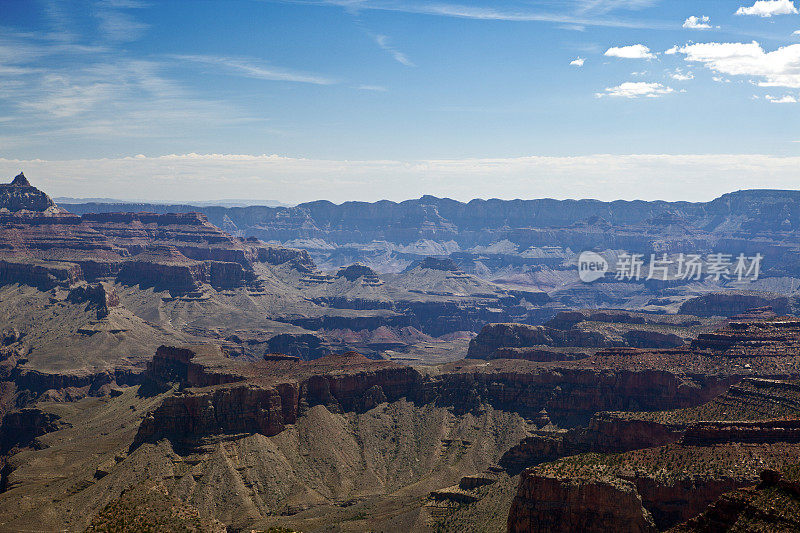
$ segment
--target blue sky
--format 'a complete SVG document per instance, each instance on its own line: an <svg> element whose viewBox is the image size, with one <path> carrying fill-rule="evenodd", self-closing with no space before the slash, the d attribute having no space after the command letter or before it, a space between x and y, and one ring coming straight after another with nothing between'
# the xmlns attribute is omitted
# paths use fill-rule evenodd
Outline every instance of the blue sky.
<svg viewBox="0 0 800 533"><path fill-rule="evenodd" d="M127 0L60 2L4 0L0 5L0 171L11 175L20 168L55 195L159 199L267 198L285 201L405 199L428 193L465 200L475 197L562 197L707 199L736 188L796 187L800 153L800 15L791 0L579 0L467 2L456 3L401 0L166 2Z"/></svg>

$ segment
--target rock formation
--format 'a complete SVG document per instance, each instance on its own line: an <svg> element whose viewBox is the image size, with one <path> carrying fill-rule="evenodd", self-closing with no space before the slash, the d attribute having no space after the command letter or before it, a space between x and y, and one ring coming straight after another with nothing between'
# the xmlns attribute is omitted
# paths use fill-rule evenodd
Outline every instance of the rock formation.
<svg viewBox="0 0 800 533"><path fill-rule="evenodd" d="M725 293L713 293L688 300L681 305L679 313L698 316L722 316L731 317L755 308L771 307L773 311L780 315L791 313L791 306L789 298L778 294L745 292L738 291Z"/></svg>
<svg viewBox="0 0 800 533"><path fill-rule="evenodd" d="M397 203L385 201L374 203L348 202L338 205L323 201L273 208L259 206L236 208L179 205L117 204L74 204L69 207L76 213L111 211L204 212L215 225L235 228L248 236L306 249L318 263L331 271L358 261L382 271L400 272L430 256L452 259L464 272L532 286L552 283L562 294L555 295L565 306L576 307L576 288L564 280L571 269L574 281L574 256L582 250L626 250L637 253L706 254L721 251L735 255L761 253L764 257L763 274L771 276L797 276L800 272L800 257L794 244L800 224L797 191L749 190L727 194L709 202L602 202L590 200L474 200L467 203L429 196ZM580 288L590 294L577 301L604 306L620 300L618 287L613 284ZM652 283L646 289L676 285ZM653 290L652 299L660 296Z"/></svg>
<svg viewBox="0 0 800 533"><path fill-rule="evenodd" d="M22 172L14 178L10 184L0 184L0 213L7 212L15 213L25 211L49 213L58 212L58 209L54 203L46 194L32 186Z"/></svg>
<svg viewBox="0 0 800 533"><path fill-rule="evenodd" d="M657 529L649 512L643 508L641 498L632 483L621 480L610 482L599 481L585 482L579 479L543 477L525 472L520 481L520 486L509 514L508 532L569 532L580 531L601 533L611 531L637 533L655 533Z"/></svg>
<svg viewBox="0 0 800 533"><path fill-rule="evenodd" d="M758 486L734 491L724 494L699 516L669 530L672 533L708 533L716 531L800 531L800 485L796 479L796 468L792 468L792 477L788 480L781 472L766 470L761 473L761 481Z"/></svg>
<svg viewBox="0 0 800 533"><path fill-rule="evenodd" d="M169 397L142 422L133 446L146 441L154 442L166 436L179 441L222 433L257 432L268 437L283 431L286 425L294 423L302 410L320 404L340 410L368 409L385 400L395 401L401 397L414 397L420 393L421 374L411 368L384 361L371 361L358 354L331 355L306 363L283 359L267 358L255 364L238 363L213 346L181 348L161 346L144 376L145 387L163 390L174 382L186 392L177 396Z"/></svg>
<svg viewBox="0 0 800 533"><path fill-rule="evenodd" d="M254 263L263 262L275 265L289 263L305 272L314 267L306 252L270 246L253 239L243 241L231 236L209 223L205 216L197 213L167 214L141 213L92 213L81 216L72 215L57 207L47 195L35 188L20 174L11 184L0 186L0 281L7 283L24 283L44 288L62 285L67 287L78 282L118 277L121 281L185 293L196 291L205 283L218 288L257 287Z"/></svg>

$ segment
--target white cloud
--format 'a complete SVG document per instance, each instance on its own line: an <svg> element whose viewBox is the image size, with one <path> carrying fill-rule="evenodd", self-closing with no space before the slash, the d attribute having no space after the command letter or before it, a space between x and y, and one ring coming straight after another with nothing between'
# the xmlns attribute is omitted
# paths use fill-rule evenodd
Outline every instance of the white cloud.
<svg viewBox="0 0 800 533"><path fill-rule="evenodd" d="M756 41L749 43L707 43L691 44L665 52L685 54L685 61L701 63L716 73L734 76L748 76L760 79L758 85L795 88L800 87L800 44L790 45L767 53Z"/></svg>
<svg viewBox="0 0 800 533"><path fill-rule="evenodd" d="M765 17L770 17L780 15L799 14L792 0L759 0L749 7L739 7L735 14L738 15L747 15Z"/></svg>
<svg viewBox="0 0 800 533"><path fill-rule="evenodd" d="M378 34L372 36L378 46L389 53L396 61L406 66L412 67L416 66L407 56L390 45L390 41L389 36Z"/></svg>
<svg viewBox="0 0 800 533"><path fill-rule="evenodd" d="M793 36L800 36L800 30L797 30L792 33Z"/></svg>
<svg viewBox="0 0 800 533"><path fill-rule="evenodd" d="M731 81L730 79L718 76L713 76L712 79L714 82L721 83L731 83Z"/></svg>
<svg viewBox="0 0 800 533"><path fill-rule="evenodd" d="M611 47L603 54L608 57L615 57L629 59L652 59L656 57L654 54L652 54L649 48L641 44L637 44L621 47Z"/></svg>
<svg viewBox="0 0 800 533"><path fill-rule="evenodd" d="M606 88L604 92L595 94L598 98L607 96L612 97L637 98L643 97L652 98L656 98L674 92L674 89L658 83L638 82L626 82L614 87Z"/></svg>
<svg viewBox="0 0 800 533"><path fill-rule="evenodd" d="M585 62L585 58L577 57L577 58L571 61L570 64L571 66L582 67L583 67Z"/></svg>
<svg viewBox="0 0 800 533"><path fill-rule="evenodd" d="M788 94L781 97L774 97L770 95L766 95L765 98L772 103L776 103L780 104L787 103L798 103L798 98Z"/></svg>
<svg viewBox="0 0 800 533"><path fill-rule="evenodd" d="M326 199L337 202L352 200L374 201L384 198L398 201L430 194L464 200L475 198L573 198L669 200L708 200L737 189L763 188L796 189L800 158L752 154L665 155L661 154L614 155L603 154L562 157L535 157L405 161L397 160L328 160L284 157L279 155L183 154L154 157L134 157L69 160L32 160L0 159L0 181L8 181L22 169L35 186L54 196L137 198L164 201L206 200L216 198L272 198L289 203Z"/></svg>
<svg viewBox="0 0 800 533"><path fill-rule="evenodd" d="M694 79L694 74L691 72L684 72L679 68L673 72L669 72L668 75L673 79L679 81L686 81Z"/></svg>
<svg viewBox="0 0 800 533"><path fill-rule="evenodd" d="M713 27L710 23L710 16L690 16L685 20L683 24L683 28L701 30L712 29Z"/></svg>

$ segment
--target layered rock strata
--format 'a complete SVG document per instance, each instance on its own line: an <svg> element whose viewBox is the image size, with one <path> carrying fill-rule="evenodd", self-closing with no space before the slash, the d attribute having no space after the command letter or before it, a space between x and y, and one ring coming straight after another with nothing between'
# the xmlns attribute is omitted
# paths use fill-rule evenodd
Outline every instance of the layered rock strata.
<svg viewBox="0 0 800 533"><path fill-rule="evenodd" d="M204 283L220 289L258 285L254 268L255 263L281 264L289 263L305 272L313 268L313 263L306 252L269 246L255 239L239 240L209 223L205 215L197 213L93 213L77 216L58 208L46 194L32 187L21 174L10 185L0 185L0 283L23 283L46 289L61 285L68 287L81 281L95 281L102 278L117 278L121 281L172 290L179 293L197 291Z"/></svg>

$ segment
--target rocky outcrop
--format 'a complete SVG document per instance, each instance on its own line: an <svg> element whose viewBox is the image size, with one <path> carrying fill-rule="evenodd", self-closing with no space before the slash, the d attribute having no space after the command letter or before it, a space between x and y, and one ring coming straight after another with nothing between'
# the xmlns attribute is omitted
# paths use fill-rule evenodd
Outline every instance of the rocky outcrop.
<svg viewBox="0 0 800 533"><path fill-rule="evenodd" d="M60 421L60 417L54 414L44 412L37 408L25 408L17 411L13 411L5 414L0 423L0 456L15 447L24 447L32 445L36 437L62 428L66 425Z"/></svg>
<svg viewBox="0 0 800 533"><path fill-rule="evenodd" d="M728 357L749 357L791 355L796 355L800 349L800 320L792 318L772 318L774 319L747 321L731 321L725 327L711 333L700 334L692 343L692 348L696 350L709 350L716 354Z"/></svg>
<svg viewBox="0 0 800 533"><path fill-rule="evenodd" d="M379 280L376 272L367 266L362 264L354 264L341 269L337 272L336 277L342 277L350 281L354 281L361 277L372 280Z"/></svg>
<svg viewBox="0 0 800 533"><path fill-rule="evenodd" d="M204 281L216 289L230 289L255 284L256 278L251 269L246 268L237 262L213 261L205 261L206 269Z"/></svg>
<svg viewBox="0 0 800 533"><path fill-rule="evenodd" d="M230 359L215 345L182 348L161 346L144 375L145 389L165 390L172 385L178 385L184 392L167 398L142 421L133 446L167 437L179 442L191 442L205 435L257 432L267 436L275 435L295 421L302 410L321 403L334 410L353 411L367 410L384 401L395 401L402 397L415 398L422 393L422 376L414 369L392 363L371 361L358 354L331 355L308 363L293 360L270 358L254 363L240 363Z"/></svg>
<svg viewBox="0 0 800 533"><path fill-rule="evenodd" d="M178 293L195 292L205 283L221 290L246 286L259 288L254 263L287 264L303 272L313 269L313 263L306 252L267 245L255 239L241 240L226 233L213 225L201 213L92 213L76 216L56 207L46 195L28 184L23 175L18 177L11 185L0 185L0 282L28 284L43 288L72 285L83 280L89 281L117 277L121 282L165 289Z"/></svg>
<svg viewBox="0 0 800 533"><path fill-rule="evenodd" d="M101 320L109 315L110 309L119 305L119 296L112 290L102 283L80 285L72 289L67 296L67 301L74 303L87 303L87 306L95 310L97 315L97 319Z"/></svg>
<svg viewBox="0 0 800 533"><path fill-rule="evenodd" d="M494 353L501 348L523 348L536 346L579 347L598 347L622 345L618 342L610 341L599 332L589 332L576 329L564 330L542 326L533 326L511 323L489 324L483 327L478 336L472 339L469 346L468 358L489 359L499 357Z"/></svg>
<svg viewBox="0 0 800 533"><path fill-rule="evenodd" d="M22 172L14 178L10 184L4 184L0 185L0 211L15 212L24 211L47 212L51 212L57 209L53 201L44 193L31 185Z"/></svg>
<svg viewBox="0 0 800 533"><path fill-rule="evenodd" d="M565 362L532 368L515 368L511 365L499 365L442 374L440 393L447 402L467 410L474 409L482 401L500 409L516 411L533 418L543 409L562 427L570 427L586 423L596 413L602 411L651 411L694 406L706 402L742 378L734 375L707 376L703 375L687 376L672 371L649 368L633 369L610 369L596 363L590 368L578 366L583 362ZM496 360L500 362L520 363L516 361Z"/></svg>
<svg viewBox="0 0 800 533"><path fill-rule="evenodd" d="M785 479L780 472L766 470L761 473L761 482L757 487L745 488L723 494L701 514L676 527L668 530L672 533L710 533L724 531L800 531L800 482Z"/></svg>
<svg viewBox="0 0 800 533"><path fill-rule="evenodd" d="M632 324L643 324L648 323L644 314L618 310L571 310L569 311L561 311L554 317L545 323L545 325L553 328L567 330L572 328L577 324L586 321Z"/></svg>
<svg viewBox="0 0 800 533"><path fill-rule="evenodd" d="M255 237L250 237L245 241L250 245L255 246L257 251L257 261L273 265L280 265L290 263L296 270L306 273L310 273L316 271L316 266L306 250L302 250L277 246L267 246Z"/></svg>
<svg viewBox="0 0 800 533"><path fill-rule="evenodd" d="M398 311L410 316L407 325L412 326L432 336L439 336L460 331L478 331L484 324L508 317L507 313L498 307L491 307L487 304L497 305L497 300L482 301L478 299L467 299L463 301L443 300L405 302L398 306Z"/></svg>
<svg viewBox="0 0 800 533"><path fill-rule="evenodd" d="M427 257L416 265L412 265L410 269L416 266L426 269L454 272L460 272L461 270L453 260L448 258L443 258Z"/></svg>
<svg viewBox="0 0 800 533"><path fill-rule="evenodd" d="M119 385L129 386L139 384L142 374L142 369L121 367L104 371L62 372L45 372L28 368L24 364L15 367L7 377L8 381L13 381L18 391L26 391L35 397L52 393L52 399L63 400L79 399L88 395L101 396L107 394L112 387Z"/></svg>
<svg viewBox="0 0 800 533"><path fill-rule="evenodd" d="M332 314L312 317L290 318L286 320L291 324L296 325L312 331L325 330L374 330L383 326L398 328L413 326L416 322L413 316L392 312L378 314L348 315Z"/></svg>
<svg viewBox="0 0 800 533"><path fill-rule="evenodd" d="M68 287L79 282L84 279L83 272L80 266L76 264L51 261L33 261L20 258L16 259L0 259L0 284L13 283L25 284L47 290L57 286L63 286Z"/></svg>
<svg viewBox="0 0 800 533"><path fill-rule="evenodd" d="M168 289L180 293L195 291L200 288L206 276L206 269L204 263L190 259L180 253L176 247L167 245L159 245L148 249L125 262L116 278L121 282L128 284L138 284L143 287L154 287L161 290Z"/></svg>
<svg viewBox="0 0 800 533"><path fill-rule="evenodd" d="M527 437L504 453L499 462L502 467L512 474L518 473L529 467L570 455L574 452L567 440L565 431L554 432L545 432Z"/></svg>
<svg viewBox="0 0 800 533"><path fill-rule="evenodd" d="M683 346L685 343L681 337L673 333L665 333L648 330L639 330L633 329L623 334L623 337L629 346L639 348L673 348Z"/></svg>
<svg viewBox="0 0 800 533"><path fill-rule="evenodd" d="M260 433L266 436L271 436L283 431L285 424L294 422L297 412L293 407L296 389L288 385L282 388L286 396L282 397L279 388L253 388L246 386L229 387L200 394L186 394L167 398L153 412L149 413L141 423L134 442L134 446L147 441L154 441L167 436L179 442L196 437L213 434Z"/></svg>
<svg viewBox="0 0 800 533"><path fill-rule="evenodd" d="M317 359L331 352L331 348L325 344L322 338L312 334L291 334L287 333L277 335L271 338L267 342L267 349L269 353L278 353L297 357L303 360L310 360Z"/></svg>
<svg viewBox="0 0 800 533"><path fill-rule="evenodd" d="M164 391L174 384L183 387L204 387L244 381L245 377L234 372L212 371L194 358L199 355L211 360L228 357L225 351L215 345L203 345L188 347L162 346L157 349L152 361L147 363L147 369L142 377L143 384L148 388L154 387Z"/></svg>
<svg viewBox="0 0 800 533"><path fill-rule="evenodd" d="M555 478L524 472L510 510L508 520L508 532L519 532L604 532L656 533L657 529L649 512L644 509L641 499L634 484L622 480L604 481L595 480L587 481L571 478Z"/></svg>
<svg viewBox="0 0 800 533"><path fill-rule="evenodd" d="M592 417L587 426L559 432L543 432L526 438L506 452L500 460L502 466L513 472L518 472L527 467L567 456L585 453L616 453L671 444L679 441L685 432L685 424L670 424L647 420L625 418L623 413L601 413Z"/></svg>
<svg viewBox="0 0 800 533"><path fill-rule="evenodd" d="M670 480L640 472L631 471L620 475L576 475L566 476L538 467L522 471L519 486L508 516L509 531L630 531L629 527L640 528L642 523L639 518L643 515L646 531L664 530L697 515L724 493L753 483L747 479L708 475L700 476L685 476ZM574 525L566 529L558 529L562 523ZM593 529L594 524L601 524L600 529ZM616 503L608 498L619 499Z"/></svg>
<svg viewBox="0 0 800 533"><path fill-rule="evenodd" d="M750 309L770 306L778 315L784 315L791 312L789 298L777 294L737 292L721 292L719 293L712 293L688 300L681 305L679 313L700 316L721 316L730 317L744 313Z"/></svg>
<svg viewBox="0 0 800 533"><path fill-rule="evenodd" d="M568 352L542 348L514 348L504 347L496 349L492 354L492 357L498 359L520 359L538 362L551 362L573 360L581 359L587 357L587 354L580 352Z"/></svg>
<svg viewBox="0 0 800 533"><path fill-rule="evenodd" d="M680 442L685 445L708 446L716 444L739 443L761 443L788 442L800 442L800 420L761 420L757 421L712 421L696 423L689 426Z"/></svg>
<svg viewBox="0 0 800 533"><path fill-rule="evenodd" d="M711 503L724 493L744 486L751 485L752 481L727 477L715 478L714 476L688 477L669 483L647 476L640 476L632 475L625 478L634 484L643 502L645 508L649 510L657 527L661 530L682 522L700 513Z"/></svg>
<svg viewBox="0 0 800 533"><path fill-rule="evenodd" d="M570 329L510 323L488 324L481 330L480 334L471 340L468 352L469 358L492 359L508 356L515 358L527 358L523 355L530 351L530 360L537 360L537 353L528 349L545 347L602 348L596 353L607 356L616 354L631 356L638 353L646 354L643 348L668 351L672 348L681 348L686 353L700 354L710 352L728 357L789 356L800 350L800 320L787 317L732 321L712 333L700 333L689 347L684 348L684 341L679 335L647 329L633 328L622 334L623 342L594 331L586 331L575 328ZM555 325L563 326L571 323L568 317L563 316ZM543 359L552 358L545 354L540 354Z"/></svg>

